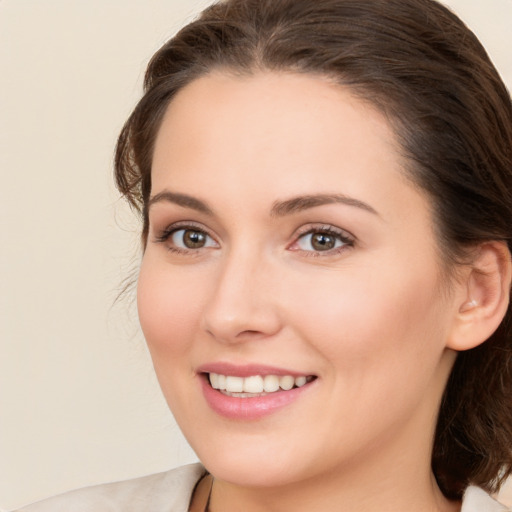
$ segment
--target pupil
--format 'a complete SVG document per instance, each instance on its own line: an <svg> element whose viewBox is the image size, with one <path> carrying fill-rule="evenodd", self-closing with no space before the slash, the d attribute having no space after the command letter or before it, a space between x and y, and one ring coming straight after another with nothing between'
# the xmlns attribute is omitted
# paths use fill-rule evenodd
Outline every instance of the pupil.
<svg viewBox="0 0 512 512"><path fill-rule="evenodd" d="M197 231L193 231L187 230L184 234L184 243L186 247L191 248L199 248L204 246L205 242L205 234Z"/></svg>
<svg viewBox="0 0 512 512"><path fill-rule="evenodd" d="M312 240L312 245L315 250L323 251L328 250L334 248L335 244L335 240L333 236L322 233L318 233L313 235Z"/></svg>

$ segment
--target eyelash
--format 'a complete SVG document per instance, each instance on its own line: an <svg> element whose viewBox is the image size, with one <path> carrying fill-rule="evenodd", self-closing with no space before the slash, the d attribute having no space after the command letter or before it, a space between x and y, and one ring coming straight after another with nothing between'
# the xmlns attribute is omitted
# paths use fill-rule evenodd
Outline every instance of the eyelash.
<svg viewBox="0 0 512 512"><path fill-rule="evenodd" d="M202 233L212 240L216 242L214 237L203 227L189 222L184 223L176 223L163 229L155 238L153 242L165 244L177 232L182 230L185 231L192 231ZM197 254L200 250L209 247L203 247L195 249L193 248L183 248L171 245L167 246L167 251L179 254Z"/></svg>
<svg viewBox="0 0 512 512"><path fill-rule="evenodd" d="M354 246L355 242L355 238L346 231L330 225L318 225L301 228L297 234L295 240L288 248L294 251L300 252L307 257L322 257L333 256L341 253ZM299 243L299 241L307 236L313 234L321 234L331 236L342 243L341 247L337 247L323 251L314 250L306 250L299 248L292 248Z"/></svg>
<svg viewBox="0 0 512 512"><path fill-rule="evenodd" d="M292 243L287 246L288 250L300 252L307 257L323 257L336 255L354 246L355 238L345 231L330 225L305 226L299 230ZM335 247L324 251L314 250L304 250L299 247L293 248L298 245L300 240L311 234L321 234L330 236L343 244L339 247ZM167 227L163 230L155 237L154 242L165 244L177 232L182 230L186 231L188 230L202 233L212 240L217 243L214 237L203 227L189 222L184 223L177 223ZM179 254L196 254L201 250L209 247L191 248L184 249L180 247L172 246L167 246L167 251Z"/></svg>

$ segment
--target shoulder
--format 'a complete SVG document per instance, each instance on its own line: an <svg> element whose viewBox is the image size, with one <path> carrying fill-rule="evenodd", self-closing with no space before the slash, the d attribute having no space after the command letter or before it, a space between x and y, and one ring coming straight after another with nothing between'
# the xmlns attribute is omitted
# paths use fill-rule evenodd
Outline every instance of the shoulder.
<svg viewBox="0 0 512 512"><path fill-rule="evenodd" d="M150 510L154 512L187 512L191 495L196 483L205 473L204 467L199 464L192 464L165 472L128 480L94 486L76 490L23 507L15 512L68 512L72 510L76 512L138 512L144 510Z"/></svg>
<svg viewBox="0 0 512 512"><path fill-rule="evenodd" d="M483 490L475 486L471 486L465 491L461 512L511 512L512 509L499 503Z"/></svg>

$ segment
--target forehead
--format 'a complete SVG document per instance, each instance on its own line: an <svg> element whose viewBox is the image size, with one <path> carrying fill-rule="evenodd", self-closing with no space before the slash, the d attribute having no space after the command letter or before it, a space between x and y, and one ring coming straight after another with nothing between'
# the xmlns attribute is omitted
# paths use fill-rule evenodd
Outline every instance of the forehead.
<svg viewBox="0 0 512 512"><path fill-rule="evenodd" d="M356 97L350 90L323 77L301 74L268 72L242 77L217 72L193 81L178 93L168 107L156 140L152 171L152 196L167 188L175 192L192 193L198 197L242 210L265 203L267 209L272 202L294 196L318 193L339 193L365 201L386 216L407 215L409 210L422 206L424 214L428 209L424 195L413 187L406 174L392 127L377 109ZM399 209L393 198L400 198Z"/></svg>
<svg viewBox="0 0 512 512"><path fill-rule="evenodd" d="M321 77L288 73L267 73L240 77L219 73L210 74L194 81L179 92L169 105L157 137L153 159L153 183L157 182L163 173L167 179L170 162L176 172L183 170L191 171L207 162L211 172L221 165L224 172L231 167L237 176L242 172L247 177L256 165L260 175L264 169L273 171L273 180L289 170L282 167L285 162L295 170L295 179L300 179L300 170L313 166L318 171L331 169L333 162L331 157L334 152L342 158L336 167L347 167L352 159L374 158L375 162L393 159L395 168L400 168L394 135L391 128L382 115L369 105L356 98L350 91Z"/></svg>

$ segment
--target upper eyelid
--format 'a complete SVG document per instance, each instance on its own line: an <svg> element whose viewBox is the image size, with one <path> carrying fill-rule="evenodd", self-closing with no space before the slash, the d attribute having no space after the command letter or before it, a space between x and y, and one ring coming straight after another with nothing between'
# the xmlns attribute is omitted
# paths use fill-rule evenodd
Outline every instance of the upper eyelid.
<svg viewBox="0 0 512 512"><path fill-rule="evenodd" d="M213 239L216 243L220 244L219 237L213 231L202 223L197 221L187 220L181 220L165 224L164 228L155 228L155 223L150 223L150 230L156 239L162 238L163 235L170 235L171 233L180 229L192 228L205 233ZM314 222L305 224L296 229L291 236L291 242L287 245L294 244L301 237L314 232L327 232L345 238L349 239L354 242L357 241L357 237L347 230L328 223L318 223Z"/></svg>
<svg viewBox="0 0 512 512"><path fill-rule="evenodd" d="M185 229L189 228L195 230L203 232L218 244L219 244L218 237L214 235L211 231L202 224L194 221L177 221L165 225L165 227L161 228L156 228L150 224L150 231L153 236L153 240L156 242L161 242L168 239L174 232Z"/></svg>
<svg viewBox="0 0 512 512"><path fill-rule="evenodd" d="M191 228L196 229L204 232L213 238L214 238L210 229L205 226L200 222L188 220L178 221L167 224L162 228L156 228L150 224L150 228L152 231L165 232L170 232L175 231L181 229Z"/></svg>
<svg viewBox="0 0 512 512"><path fill-rule="evenodd" d="M312 223L314 224L306 225L302 226L296 230L295 235L295 239L305 235L316 232L326 232L338 235L355 241L358 239L351 232L345 229L335 226L331 224L320 224Z"/></svg>

